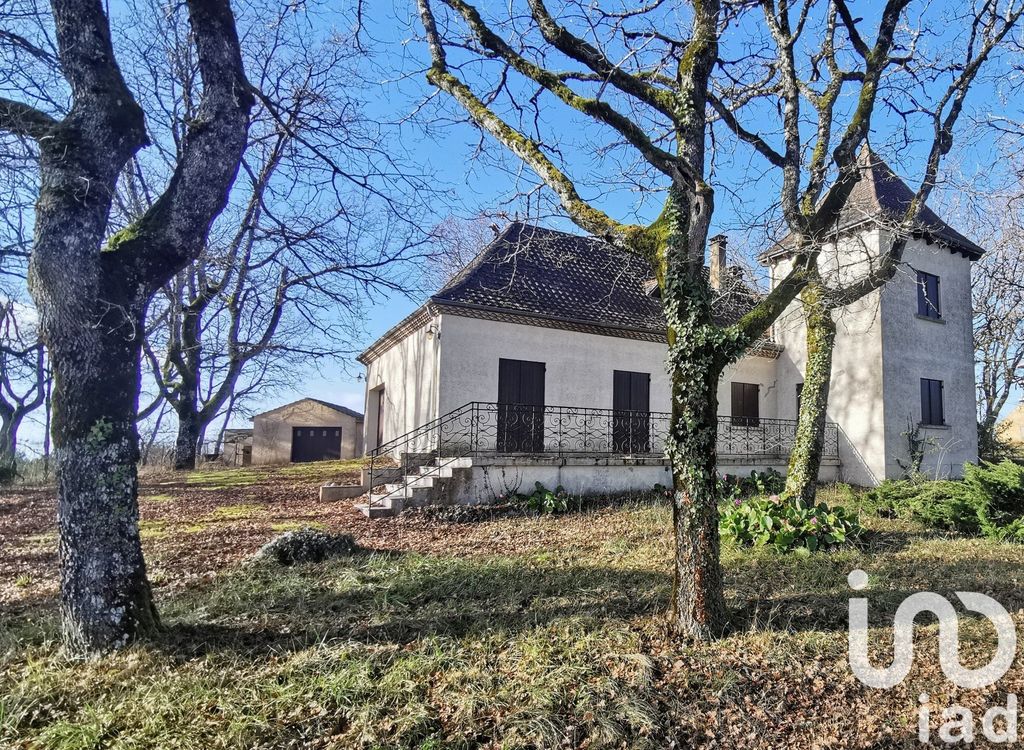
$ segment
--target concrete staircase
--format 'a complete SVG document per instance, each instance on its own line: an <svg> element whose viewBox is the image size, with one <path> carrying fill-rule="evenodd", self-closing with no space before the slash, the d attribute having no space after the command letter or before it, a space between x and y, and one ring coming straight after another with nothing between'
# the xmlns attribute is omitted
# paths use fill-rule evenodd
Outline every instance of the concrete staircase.
<svg viewBox="0 0 1024 750"><path fill-rule="evenodd" d="M354 506L368 518L394 517L407 508L416 508L428 505L444 505L451 504L452 485L467 478L472 469L472 458L432 458L397 481L383 484L371 489L367 500Z"/></svg>

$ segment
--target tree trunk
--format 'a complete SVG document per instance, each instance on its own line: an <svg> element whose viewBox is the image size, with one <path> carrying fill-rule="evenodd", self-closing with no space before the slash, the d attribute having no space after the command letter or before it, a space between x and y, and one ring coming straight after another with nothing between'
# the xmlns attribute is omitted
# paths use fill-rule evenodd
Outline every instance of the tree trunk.
<svg viewBox="0 0 1024 750"><path fill-rule="evenodd" d="M810 502L815 502L820 469L824 447L826 416L830 390L836 327L832 311L822 304L820 287L812 284L802 292L806 330L806 347L807 359L795 444L790 458L785 491L787 496Z"/></svg>
<svg viewBox="0 0 1024 750"><path fill-rule="evenodd" d="M91 655L116 649L157 628L159 623L146 574L138 528L137 480L138 442L135 421L139 383L140 343L130 331L142 330L141 306L132 312L127 304L99 316L100 324L90 329L83 325L50 325L49 341L55 374L53 429L57 468L59 548L61 567L61 606L66 647L74 654ZM132 314L133 329L117 318ZM110 335L111 330L123 331L123 335Z"/></svg>
<svg viewBox="0 0 1024 750"><path fill-rule="evenodd" d="M126 91L118 73L109 71L91 87L85 82L77 95L99 99L76 103L66 121L55 129L56 137L40 142L41 189L36 211L35 241L30 263L29 286L38 309L41 338L48 348L54 380L52 394L52 431L57 480L61 607L65 647L75 656L91 656L119 648L159 625L142 556L138 527L136 462L138 457L135 419L140 381L141 335L146 292L115 246L101 252L114 186L122 166L145 139L142 112L127 94L113 101L102 95ZM83 40L108 42L102 14L89 7L90 16L57 23L63 46L84 44ZM108 47L95 53L98 65L111 54Z"/></svg>
<svg viewBox="0 0 1024 750"><path fill-rule="evenodd" d="M719 557L720 547L718 512L717 443L717 386L734 344L726 341L712 318L710 285L704 271L706 236L712 201L710 191L691 193L672 188L664 211L658 222L666 234L658 253L657 266L666 318L669 349L667 364L672 384L672 417L665 451L672 465L674 490L673 509L675 546L674 584L670 612L670 628L678 635L695 640L710 640L721 635L726 626L726 609Z"/></svg>
<svg viewBox="0 0 1024 750"><path fill-rule="evenodd" d="M16 454L17 450L17 433L21 420L13 413L5 414L0 422L0 484L8 485L14 482L17 472Z"/></svg>
<svg viewBox="0 0 1024 750"><path fill-rule="evenodd" d="M52 404L52 373L48 365L46 373L45 385L44 408L44 431L43 454L43 474L44 482L48 483L50 476L51 448L51 426Z"/></svg>
<svg viewBox="0 0 1024 750"><path fill-rule="evenodd" d="M670 446L674 484L673 516L675 539L675 563L673 592L670 612L672 631L694 640L710 640L721 635L726 623L726 614L720 558L717 473L717 390L721 369L712 365L699 375L687 377L677 370L673 374L673 404Z"/></svg>
<svg viewBox="0 0 1024 750"><path fill-rule="evenodd" d="M183 397L177 404L175 408L178 420L178 430L175 444L174 465L175 470L191 470L196 468L198 455L198 446L204 427L201 422L195 401Z"/></svg>

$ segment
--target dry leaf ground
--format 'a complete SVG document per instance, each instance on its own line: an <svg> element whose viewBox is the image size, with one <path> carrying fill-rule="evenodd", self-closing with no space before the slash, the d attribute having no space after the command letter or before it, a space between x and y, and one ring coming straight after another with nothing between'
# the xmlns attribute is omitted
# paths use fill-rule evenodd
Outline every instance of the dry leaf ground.
<svg viewBox="0 0 1024 750"><path fill-rule="evenodd" d="M60 655L53 606L55 568L52 494L43 490L16 490L0 500L0 746L35 748L562 748L875 748L916 747L918 695L929 693L935 729L943 707L956 700L979 712L1023 688L1020 663L991 691L952 691L938 668L934 626L921 631L915 668L906 683L891 691L874 691L857 683L846 664L847 573L858 566L872 574L871 606L880 663L888 659L892 614L912 590L980 590L1000 600L1024 624L1024 547L930 534L912 525L876 516L861 497L840 488L832 493L861 506L872 535L863 549L802 558L725 547L723 559L734 630L716 644L690 646L665 638L662 615L670 592L670 508L649 498L553 518L481 516L446 521L420 514L369 522L346 503L321 504L315 497L320 482L355 475L356 463L343 464L146 477L142 495L143 538L166 630L157 640L96 663L70 663ZM352 534L367 552L321 564L284 569L240 564L272 535L304 524ZM994 636L987 623L964 619L963 660L971 665L986 662Z"/></svg>

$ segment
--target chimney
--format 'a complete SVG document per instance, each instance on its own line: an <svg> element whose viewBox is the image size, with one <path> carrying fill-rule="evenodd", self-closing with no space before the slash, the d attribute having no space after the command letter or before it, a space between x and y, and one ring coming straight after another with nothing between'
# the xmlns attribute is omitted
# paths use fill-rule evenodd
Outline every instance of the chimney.
<svg viewBox="0 0 1024 750"><path fill-rule="evenodd" d="M713 289L720 290L721 288L726 269L727 255L726 256L727 240L725 234L719 234L710 238L710 284Z"/></svg>

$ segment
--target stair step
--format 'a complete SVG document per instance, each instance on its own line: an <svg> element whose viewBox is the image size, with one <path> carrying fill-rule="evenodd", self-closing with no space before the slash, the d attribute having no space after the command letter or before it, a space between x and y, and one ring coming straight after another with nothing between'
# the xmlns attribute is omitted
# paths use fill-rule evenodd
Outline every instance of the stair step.
<svg viewBox="0 0 1024 750"><path fill-rule="evenodd" d="M370 496L368 502L357 503L355 507L361 512L369 518L386 517L397 515L402 511L408 501L403 498L392 495L374 494Z"/></svg>
<svg viewBox="0 0 1024 750"><path fill-rule="evenodd" d="M392 517L397 514L393 506L385 501L385 503L379 504L374 504L360 503L355 505L355 508L361 512L365 516L371 519L379 518Z"/></svg>
<svg viewBox="0 0 1024 750"><path fill-rule="evenodd" d="M380 497L395 497L408 498L419 495L427 495L433 487L433 481L428 485L406 485L402 484L392 485L387 485L382 492L377 492L376 495Z"/></svg>
<svg viewBox="0 0 1024 750"><path fill-rule="evenodd" d="M386 483L376 486L369 502L358 502L355 507L369 518L391 517L400 514L405 507L421 507L443 498L439 497L439 490L443 491L449 479L454 476L456 471L471 468L473 464L472 458L447 458L443 457L417 467L410 467L409 473L400 480Z"/></svg>
<svg viewBox="0 0 1024 750"><path fill-rule="evenodd" d="M453 469L448 466L439 467L432 465L420 467L417 475L411 475L409 476L427 477L431 477L435 478L440 477L448 477L452 476Z"/></svg>

